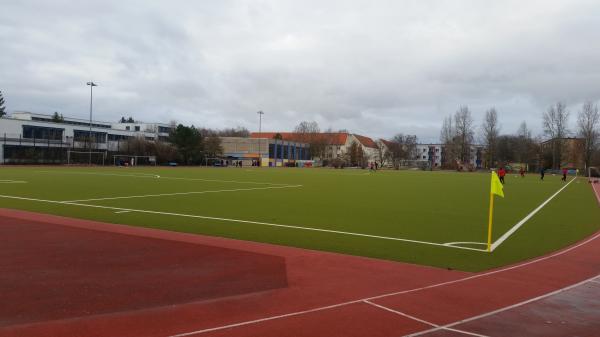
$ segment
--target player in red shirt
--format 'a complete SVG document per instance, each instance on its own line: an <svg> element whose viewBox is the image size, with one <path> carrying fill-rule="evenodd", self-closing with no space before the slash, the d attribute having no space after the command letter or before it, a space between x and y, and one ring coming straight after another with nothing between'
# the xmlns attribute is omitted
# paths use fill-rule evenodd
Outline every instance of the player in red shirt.
<svg viewBox="0 0 600 337"><path fill-rule="evenodd" d="M506 172L504 168L505 167L501 167L498 171L498 173L499 179L502 184L506 183L505 182L504 178L506 174Z"/></svg>
<svg viewBox="0 0 600 337"><path fill-rule="evenodd" d="M567 168L563 168L562 172L563 176L561 180L564 181L566 181L567 174L568 172Z"/></svg>

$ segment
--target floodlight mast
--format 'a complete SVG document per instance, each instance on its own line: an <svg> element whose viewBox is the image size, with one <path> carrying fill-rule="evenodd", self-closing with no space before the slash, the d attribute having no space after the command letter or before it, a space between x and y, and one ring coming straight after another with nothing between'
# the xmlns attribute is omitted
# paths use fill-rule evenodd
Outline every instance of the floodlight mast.
<svg viewBox="0 0 600 337"><path fill-rule="evenodd" d="M93 99L93 87L98 85L92 81L86 83L88 84L86 85L90 86L90 108L89 129L89 137L88 135L89 149L90 153L89 154L89 166L91 166L92 158L91 150L92 132L92 119Z"/></svg>
<svg viewBox="0 0 600 337"><path fill-rule="evenodd" d="M262 110L257 112L258 116L259 114L259 128L258 147L258 162L257 160L258 167L261 167L262 163L261 150L261 138L262 134L261 133L262 115L264 115L264 113Z"/></svg>

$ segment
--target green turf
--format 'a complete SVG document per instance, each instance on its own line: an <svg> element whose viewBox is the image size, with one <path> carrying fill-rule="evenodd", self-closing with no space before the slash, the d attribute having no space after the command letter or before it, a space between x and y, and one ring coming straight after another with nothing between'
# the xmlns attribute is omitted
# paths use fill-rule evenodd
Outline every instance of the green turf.
<svg viewBox="0 0 600 337"><path fill-rule="evenodd" d="M441 243L454 242L486 242L489 196L489 175L478 173L403 171L380 171L373 174L366 170L231 168L88 168L1 167L0 180L25 180L23 184L0 183L0 194L55 201L185 192L233 190L237 191L121 199L85 201L79 203L120 208L253 221ZM234 238L359 255L471 271L478 271L512 263L544 254L582 239L600 228L600 211L590 186L581 178L571 184L494 252L489 253L382 239L247 223L187 217L170 214L151 214L136 212L116 214L117 209L94 208L37 201L0 198L0 207L21 209L117 223ZM547 176L543 183L534 174L522 179L509 174L505 188L506 199L496 198L494 239L498 238L516 223L564 185L559 176ZM264 189L283 185L303 185L299 187Z"/></svg>

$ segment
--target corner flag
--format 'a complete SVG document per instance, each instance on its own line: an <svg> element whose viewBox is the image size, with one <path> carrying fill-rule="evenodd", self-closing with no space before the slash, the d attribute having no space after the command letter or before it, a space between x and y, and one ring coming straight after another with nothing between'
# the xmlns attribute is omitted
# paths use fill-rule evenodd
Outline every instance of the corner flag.
<svg viewBox="0 0 600 337"><path fill-rule="evenodd" d="M491 183L491 190L490 188L491 194L497 195L501 197L504 197L503 188L503 186L499 179L498 174L494 171L492 172Z"/></svg>
<svg viewBox="0 0 600 337"><path fill-rule="evenodd" d="M503 186L499 179L498 174L494 171L492 171L491 176L490 199L489 215L488 230L488 237L487 248L488 252L491 252L492 229L493 217L493 208L494 194L504 198Z"/></svg>

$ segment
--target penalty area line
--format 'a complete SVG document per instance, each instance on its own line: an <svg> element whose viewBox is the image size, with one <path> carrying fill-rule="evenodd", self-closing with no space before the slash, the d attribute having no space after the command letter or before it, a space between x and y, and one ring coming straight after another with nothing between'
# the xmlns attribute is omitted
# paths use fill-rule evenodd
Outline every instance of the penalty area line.
<svg viewBox="0 0 600 337"><path fill-rule="evenodd" d="M515 232L521 227L532 217L537 213L570 184L577 179L575 177L566 184L536 208L521 220L494 242L491 246L491 252L492 252L505 241Z"/></svg>
<svg viewBox="0 0 600 337"><path fill-rule="evenodd" d="M288 186L270 186L266 187L246 188L237 189L215 190L184 192L165 193L159 194L136 195L130 196L109 197L73 200L64 201L73 203L80 202L109 200L140 198L154 197L171 196L184 195L199 194L216 193L229 192L246 191L259 190L274 189L293 188L302 187L302 185L290 185Z"/></svg>
<svg viewBox="0 0 600 337"><path fill-rule="evenodd" d="M482 249L458 246L453 246L440 243L383 236L325 229L310 227L306 227L294 225L287 225L256 221L227 218L215 217L189 214L136 209L86 204L76 202L39 199L6 195L0 195L0 198L40 202L75 206L119 211L125 211L159 215L183 217L218 221L251 224L282 228L337 234L352 236L387 240L420 244L442 247L475 251L482 252L487 252Z"/></svg>
<svg viewBox="0 0 600 337"><path fill-rule="evenodd" d="M27 183L27 181L17 180L0 180L0 183Z"/></svg>

